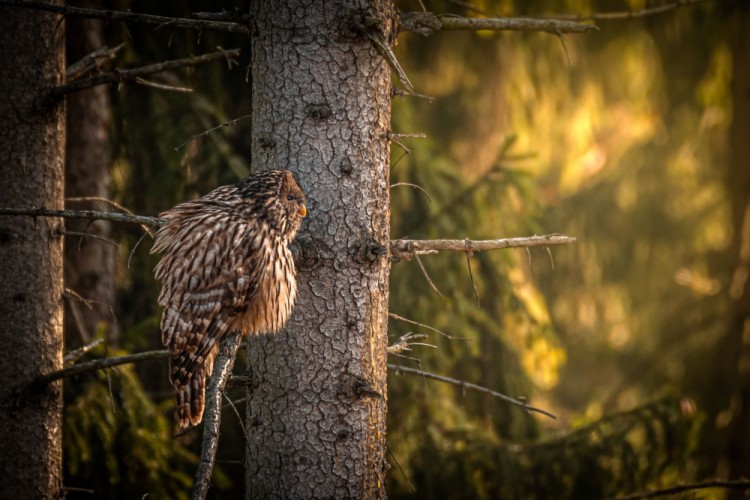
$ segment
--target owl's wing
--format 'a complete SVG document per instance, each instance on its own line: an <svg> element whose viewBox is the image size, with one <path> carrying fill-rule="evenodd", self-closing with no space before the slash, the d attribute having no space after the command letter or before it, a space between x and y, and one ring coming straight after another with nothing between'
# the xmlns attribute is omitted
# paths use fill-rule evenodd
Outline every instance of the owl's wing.
<svg viewBox="0 0 750 500"><path fill-rule="evenodd" d="M175 207L163 215L167 222L158 230L152 252L164 252L163 256L155 270L156 277L163 283L158 303L164 307L161 323L162 342L172 352L170 378L177 392L179 418L181 426L199 423L202 417L205 393L205 379L212 371L214 358L219 342L228 333L233 317L242 311L247 302L257 291L264 274L264 251L262 227L255 227L255 221L237 217L223 207L213 210L206 206L196 207L197 201Z"/></svg>

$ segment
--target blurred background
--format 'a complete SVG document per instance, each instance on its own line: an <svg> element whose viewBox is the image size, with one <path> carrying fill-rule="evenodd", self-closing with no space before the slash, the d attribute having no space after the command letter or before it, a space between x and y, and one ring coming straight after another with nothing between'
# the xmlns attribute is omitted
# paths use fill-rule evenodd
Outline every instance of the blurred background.
<svg viewBox="0 0 750 500"><path fill-rule="evenodd" d="M750 255L750 14L746 0L695 2L648 17L596 21L600 31L583 35L441 32L427 38L408 32L399 37L396 54L417 92L433 98L395 97L391 129L397 134L426 134L392 146L392 183L415 183L425 191L404 185L392 187L392 238L492 238L562 233L578 238L575 244L544 250L505 250L472 255L449 254L422 257L422 264L443 297L433 291L416 260L393 265L390 311L457 337L452 339L394 318L389 327L391 342L410 332L428 335L423 344L388 361L485 386L554 413L554 420L460 388L397 372L389 375L389 495L395 498L602 498L703 479L750 477L750 298L747 283ZM68 176L67 194L108 197L138 214L153 214L249 174L249 118L184 143L200 132L250 113L249 50L243 36L69 20L69 63L102 45L126 44L114 66L132 67L229 48L242 47L239 65L229 69L225 60L152 77L161 84L193 88L190 94L131 84L81 94L69 107L69 160L82 170ZM201 438L197 431L173 439L173 403L165 363L152 362L66 381L65 485L93 490L102 498L187 497ZM117 243L67 237L68 259L88 262L67 267L67 286L84 297L104 297L89 305L69 296L66 337L69 349L105 337L107 356L160 348L153 256L140 228L100 225L96 230ZM472 16L551 16L631 11L673 2L634 0L422 0L427 11ZM241 426L231 412L225 414L214 494L216 498L242 495L244 446ZM208 1L166 6L122 0L88 5L175 16L218 9ZM68 200L68 208L105 208L100 201ZM419 0L398 0L401 11L423 10ZM722 498L725 490L699 492L703 497ZM242 400L245 390L236 388L232 399Z"/></svg>

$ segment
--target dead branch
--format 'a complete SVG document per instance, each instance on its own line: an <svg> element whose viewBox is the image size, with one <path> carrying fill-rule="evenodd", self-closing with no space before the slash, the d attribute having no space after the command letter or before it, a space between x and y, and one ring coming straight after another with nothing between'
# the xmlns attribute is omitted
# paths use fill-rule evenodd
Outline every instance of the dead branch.
<svg viewBox="0 0 750 500"><path fill-rule="evenodd" d="M469 389L484 393L512 404L520 407L527 411L541 414L556 420L556 418L553 414L544 410L531 406L524 402L510 397L492 390L488 388L460 380L420 370L399 365L387 364L388 368L397 372L401 372L416 375L459 386L464 390Z"/></svg>
<svg viewBox="0 0 750 500"><path fill-rule="evenodd" d="M220 124L193 136L188 139L174 148L176 152L182 147L194 140L207 135L214 131L226 126L235 125L239 121L246 118L250 118L253 116L251 114L247 114Z"/></svg>
<svg viewBox="0 0 750 500"><path fill-rule="evenodd" d="M679 0L674 2L638 10L611 12L607 12L584 14L554 15L549 17L557 19L577 21L594 20L621 20L641 18L664 13L678 8L706 2L712 0Z"/></svg>
<svg viewBox="0 0 750 500"><path fill-rule="evenodd" d="M451 340L473 340L465 337L456 337L448 334L431 326L412 320L391 312L387 314L393 319L411 324L422 327L437 333Z"/></svg>
<svg viewBox="0 0 750 500"><path fill-rule="evenodd" d="M134 224L145 226L151 228L157 228L163 224L162 220L155 217L145 216L114 212L107 212L88 210L65 210L38 208L0 208L0 215L14 215L38 217L55 217L70 218L90 220L104 220L115 222Z"/></svg>
<svg viewBox="0 0 750 500"><path fill-rule="evenodd" d="M575 238L560 234L550 234L541 236L521 237L490 240L474 240L464 239L450 240L446 239L426 240L411 240L407 239L391 240L391 261L408 260L419 255L435 254L441 251L468 252L485 251L498 249L528 247L561 245L576 242Z"/></svg>
<svg viewBox="0 0 750 500"><path fill-rule="evenodd" d="M70 82L78 78L91 70L100 68L103 63L114 59L117 53L126 45L123 43L113 48L104 46L83 57L83 58L68 66L66 70L66 81Z"/></svg>
<svg viewBox="0 0 750 500"><path fill-rule="evenodd" d="M68 366L76 361L81 357L99 345L104 342L104 339L98 339L94 341L70 352L64 356L63 361L64 366Z"/></svg>
<svg viewBox="0 0 750 500"><path fill-rule="evenodd" d="M129 355L111 358L106 358L78 364L42 375L35 379L34 384L38 386L44 386L54 381L84 373L142 361L162 359L168 357L171 353L167 350L160 350L156 351L150 351Z"/></svg>
<svg viewBox="0 0 750 500"><path fill-rule="evenodd" d="M241 335L231 334L222 341L214 363L214 368L206 390L206 405L203 420L203 436L200 461L196 473L191 496L191 500L201 500L205 499L209 489L217 451L220 432L221 412L221 403L226 383L231 374L241 339Z"/></svg>
<svg viewBox="0 0 750 500"><path fill-rule="evenodd" d="M0 6L18 7L51 12L69 16L89 18L154 25L158 28L169 27L202 31L207 30L224 31L234 33L249 34L250 30L248 24L244 23L230 22L202 19L179 18L144 14L124 11L106 10L83 8L64 5L56 5L40 2L21 0L0 0Z"/></svg>
<svg viewBox="0 0 750 500"><path fill-rule="evenodd" d="M130 80L135 81L141 77L187 66L192 66L212 61L217 59L237 57L240 55L240 49L224 50L220 48L215 52L207 54L163 62L137 68L112 71L83 80L78 80L68 84L54 88L46 99L48 102L59 99L65 95L99 85L117 83ZM1 5L3 0L0 0Z"/></svg>
<svg viewBox="0 0 750 500"><path fill-rule="evenodd" d="M425 36L428 36L439 30L468 30L477 31L481 30L500 31L524 31L545 32L557 35L564 33L583 33L594 30L598 30L597 26L567 20L522 18L472 18L450 15L440 15L428 12L406 12L399 15L400 24L399 31L414 31Z"/></svg>
<svg viewBox="0 0 750 500"><path fill-rule="evenodd" d="M615 497L615 500L633 500L658 497L667 496L690 491L713 488L736 489L750 489L750 480L745 479L737 480L723 480L715 479L696 483L683 484L661 489L651 490L646 491L629 495Z"/></svg>

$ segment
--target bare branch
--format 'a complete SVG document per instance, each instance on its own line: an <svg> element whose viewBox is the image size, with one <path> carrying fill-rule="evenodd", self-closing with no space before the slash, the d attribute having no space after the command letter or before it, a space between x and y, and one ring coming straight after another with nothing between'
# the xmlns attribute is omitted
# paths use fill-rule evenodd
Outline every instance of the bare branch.
<svg viewBox="0 0 750 500"><path fill-rule="evenodd" d="M112 60L116 57L117 52L123 48L125 44L123 43L113 48L104 46L85 56L81 59L67 67L66 72L66 81L69 82L75 80L91 70L100 68L103 63L107 61Z"/></svg>
<svg viewBox="0 0 750 500"><path fill-rule="evenodd" d="M242 336L235 334L231 334L222 341L214 363L214 368L206 390L206 405L203 420L203 437L200 462L196 473L191 496L191 500L201 500L205 499L209 489L217 451L220 432L221 412L221 403L226 383L231 374Z"/></svg>
<svg viewBox="0 0 750 500"><path fill-rule="evenodd" d="M251 118L253 114L247 114L226 122L220 124L193 136L188 139L174 148L176 152L182 147L194 140L207 135L214 131L226 126L235 125L239 121L247 118Z"/></svg>
<svg viewBox="0 0 750 500"><path fill-rule="evenodd" d="M387 364L388 368L397 372L401 372L416 375L459 386L464 390L469 389L487 394L522 408L527 411L534 412L556 419L553 414L544 410L531 406L524 402L510 397L487 388L471 383L421 370L393 364Z"/></svg>
<svg viewBox="0 0 750 500"><path fill-rule="evenodd" d="M658 497L667 496L690 491L713 488L736 489L750 489L750 480L745 479L737 480L723 480L715 479L696 483L683 484L661 489L651 490L646 491L629 495L615 497L616 500L634 500Z"/></svg>
<svg viewBox="0 0 750 500"><path fill-rule="evenodd" d="M0 208L0 215L13 215L51 217L58 217L91 220L104 220L115 222L134 224L145 226L151 228L157 228L163 224L162 220L155 217L135 215L115 212L105 212L89 210L65 210L38 208Z"/></svg>
<svg viewBox="0 0 750 500"><path fill-rule="evenodd" d="M431 326L412 320L391 312L387 314L393 319L411 324L425 328L437 333L449 339L454 340L473 340L465 337L456 337L448 334Z"/></svg>
<svg viewBox="0 0 750 500"><path fill-rule="evenodd" d="M550 234L550 235L510 238L491 240L476 240L462 239L450 240L446 239L426 240L418 240L400 239L391 241L391 261L408 260L419 255L430 254L435 254L441 251L471 252L510 248L531 247L561 245L576 242L575 238L560 234Z"/></svg>
<svg viewBox="0 0 750 500"><path fill-rule="evenodd" d="M664 13L678 8L706 2L712 0L679 0L674 2L638 10L614 12L608 12L584 14L559 15L547 16L552 18L577 21L592 20L620 20L641 18Z"/></svg>
<svg viewBox="0 0 750 500"><path fill-rule="evenodd" d="M390 67L396 74L399 80L403 86L406 92L412 93L414 90L412 85L405 72L388 43L384 41L381 34L372 34L368 33L367 35L374 45L384 58Z"/></svg>
<svg viewBox="0 0 750 500"><path fill-rule="evenodd" d="M561 33L583 33L594 30L598 30L597 26L565 20L524 18L471 18L449 15L442 15L426 12L407 12L400 14L400 22L399 31L414 31L426 36L433 34L436 30L471 30L476 31L480 30L501 31L524 31L545 32L557 35Z"/></svg>
<svg viewBox="0 0 750 500"><path fill-rule="evenodd" d="M140 77L136 77L135 82L142 85L162 90L177 92L182 93L192 93L194 89L187 87L181 87L159 83L144 79Z"/></svg>
<svg viewBox="0 0 750 500"><path fill-rule="evenodd" d="M70 16L155 25L159 28L167 26L177 28L197 30L214 30L245 34L249 34L250 30L248 24L201 19L180 18L151 15L122 11L91 9L23 0L0 0L0 6L7 6L46 11Z"/></svg>
<svg viewBox="0 0 750 500"><path fill-rule="evenodd" d="M240 49L224 50L219 47L218 51L207 54L163 62L137 68L122 70L116 70L83 80L78 80L62 86L54 88L46 99L48 101L59 99L65 95L95 86L103 84L119 83L128 80L136 80L141 77L187 66L192 66L212 61L217 59L237 57L240 55ZM3 0L0 0L1 6Z"/></svg>
<svg viewBox="0 0 750 500"><path fill-rule="evenodd" d="M430 203L432 203L432 199L428 192L422 187L416 184L404 182L400 182L392 184L391 183L390 188L392 188L402 186L406 186L414 188L419 190L425 194L425 195L428 199Z"/></svg>
<svg viewBox="0 0 750 500"><path fill-rule="evenodd" d="M415 254L416 259L419 266L423 274L431 287L440 297L444 299L444 296L437 287L430 277L419 256L419 254Z"/></svg>
<svg viewBox="0 0 750 500"><path fill-rule="evenodd" d="M64 356L63 361L64 366L68 366L93 349L105 341L101 338L81 347L70 352Z"/></svg>
<svg viewBox="0 0 750 500"><path fill-rule="evenodd" d="M78 364L42 375L35 379L34 384L40 386L46 385L56 380L88 372L95 371L116 366L149 360L165 359L171 353L167 350L159 350L157 351L150 351L118 357L110 358L106 358Z"/></svg>

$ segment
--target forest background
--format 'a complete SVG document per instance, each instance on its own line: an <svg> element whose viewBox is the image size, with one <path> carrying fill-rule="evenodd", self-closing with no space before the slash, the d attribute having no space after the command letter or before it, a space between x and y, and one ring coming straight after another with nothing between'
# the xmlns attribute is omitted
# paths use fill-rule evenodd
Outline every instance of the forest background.
<svg viewBox="0 0 750 500"><path fill-rule="evenodd" d="M684 482L750 476L748 428L748 309L747 266L750 259L749 185L750 43L747 3L706 1L639 19L598 20L599 32L563 37L538 33L437 33L427 39L415 33L401 35L395 52L418 93L435 98L396 97L391 128L402 146L392 145L392 238L494 238L558 232L577 237L577 243L552 250L506 250L473 255L470 270L460 254L423 257L421 262L442 296L434 292L416 261L393 265L390 311L460 338L451 338L393 319L389 335L392 341L412 331L429 337L391 362L473 382L554 412L555 421L453 386L395 372L388 379L389 494L393 497L598 498ZM107 142L103 161L109 178L98 192L139 214L151 215L249 174L249 120L238 119L250 113L247 40L242 35L174 30L69 20L68 37L96 32L109 47L125 43L114 65L134 67L224 48L243 48L237 66L228 71L225 60L159 75L160 83L194 89L187 94L133 84L111 86L102 98L107 111L94 135ZM173 403L165 362L149 362L65 381L65 484L112 498L187 495L197 459L199 432L173 438ZM90 357L160 349L153 258L138 227L107 227L117 246L93 238L67 239L68 259L85 250L101 254L101 269L90 270L98 287L109 286L112 299L86 305L73 297L66 301L66 349L73 349L98 337L107 339ZM647 6L644 1L440 1L428 1L428 10L474 16L544 16L637 10ZM236 418L224 417L213 495L220 498L243 490L243 429ZM211 2L192 2L163 13L154 2L121 1L95 6L177 16L217 9ZM92 177L68 178L68 194L92 195L74 187ZM68 208L104 208L97 203L68 200ZM401 10L420 10L419 1L400 1ZM187 141L204 130L231 121L231 125ZM82 115L69 108L69 131ZM87 276L65 276L71 286Z"/></svg>

